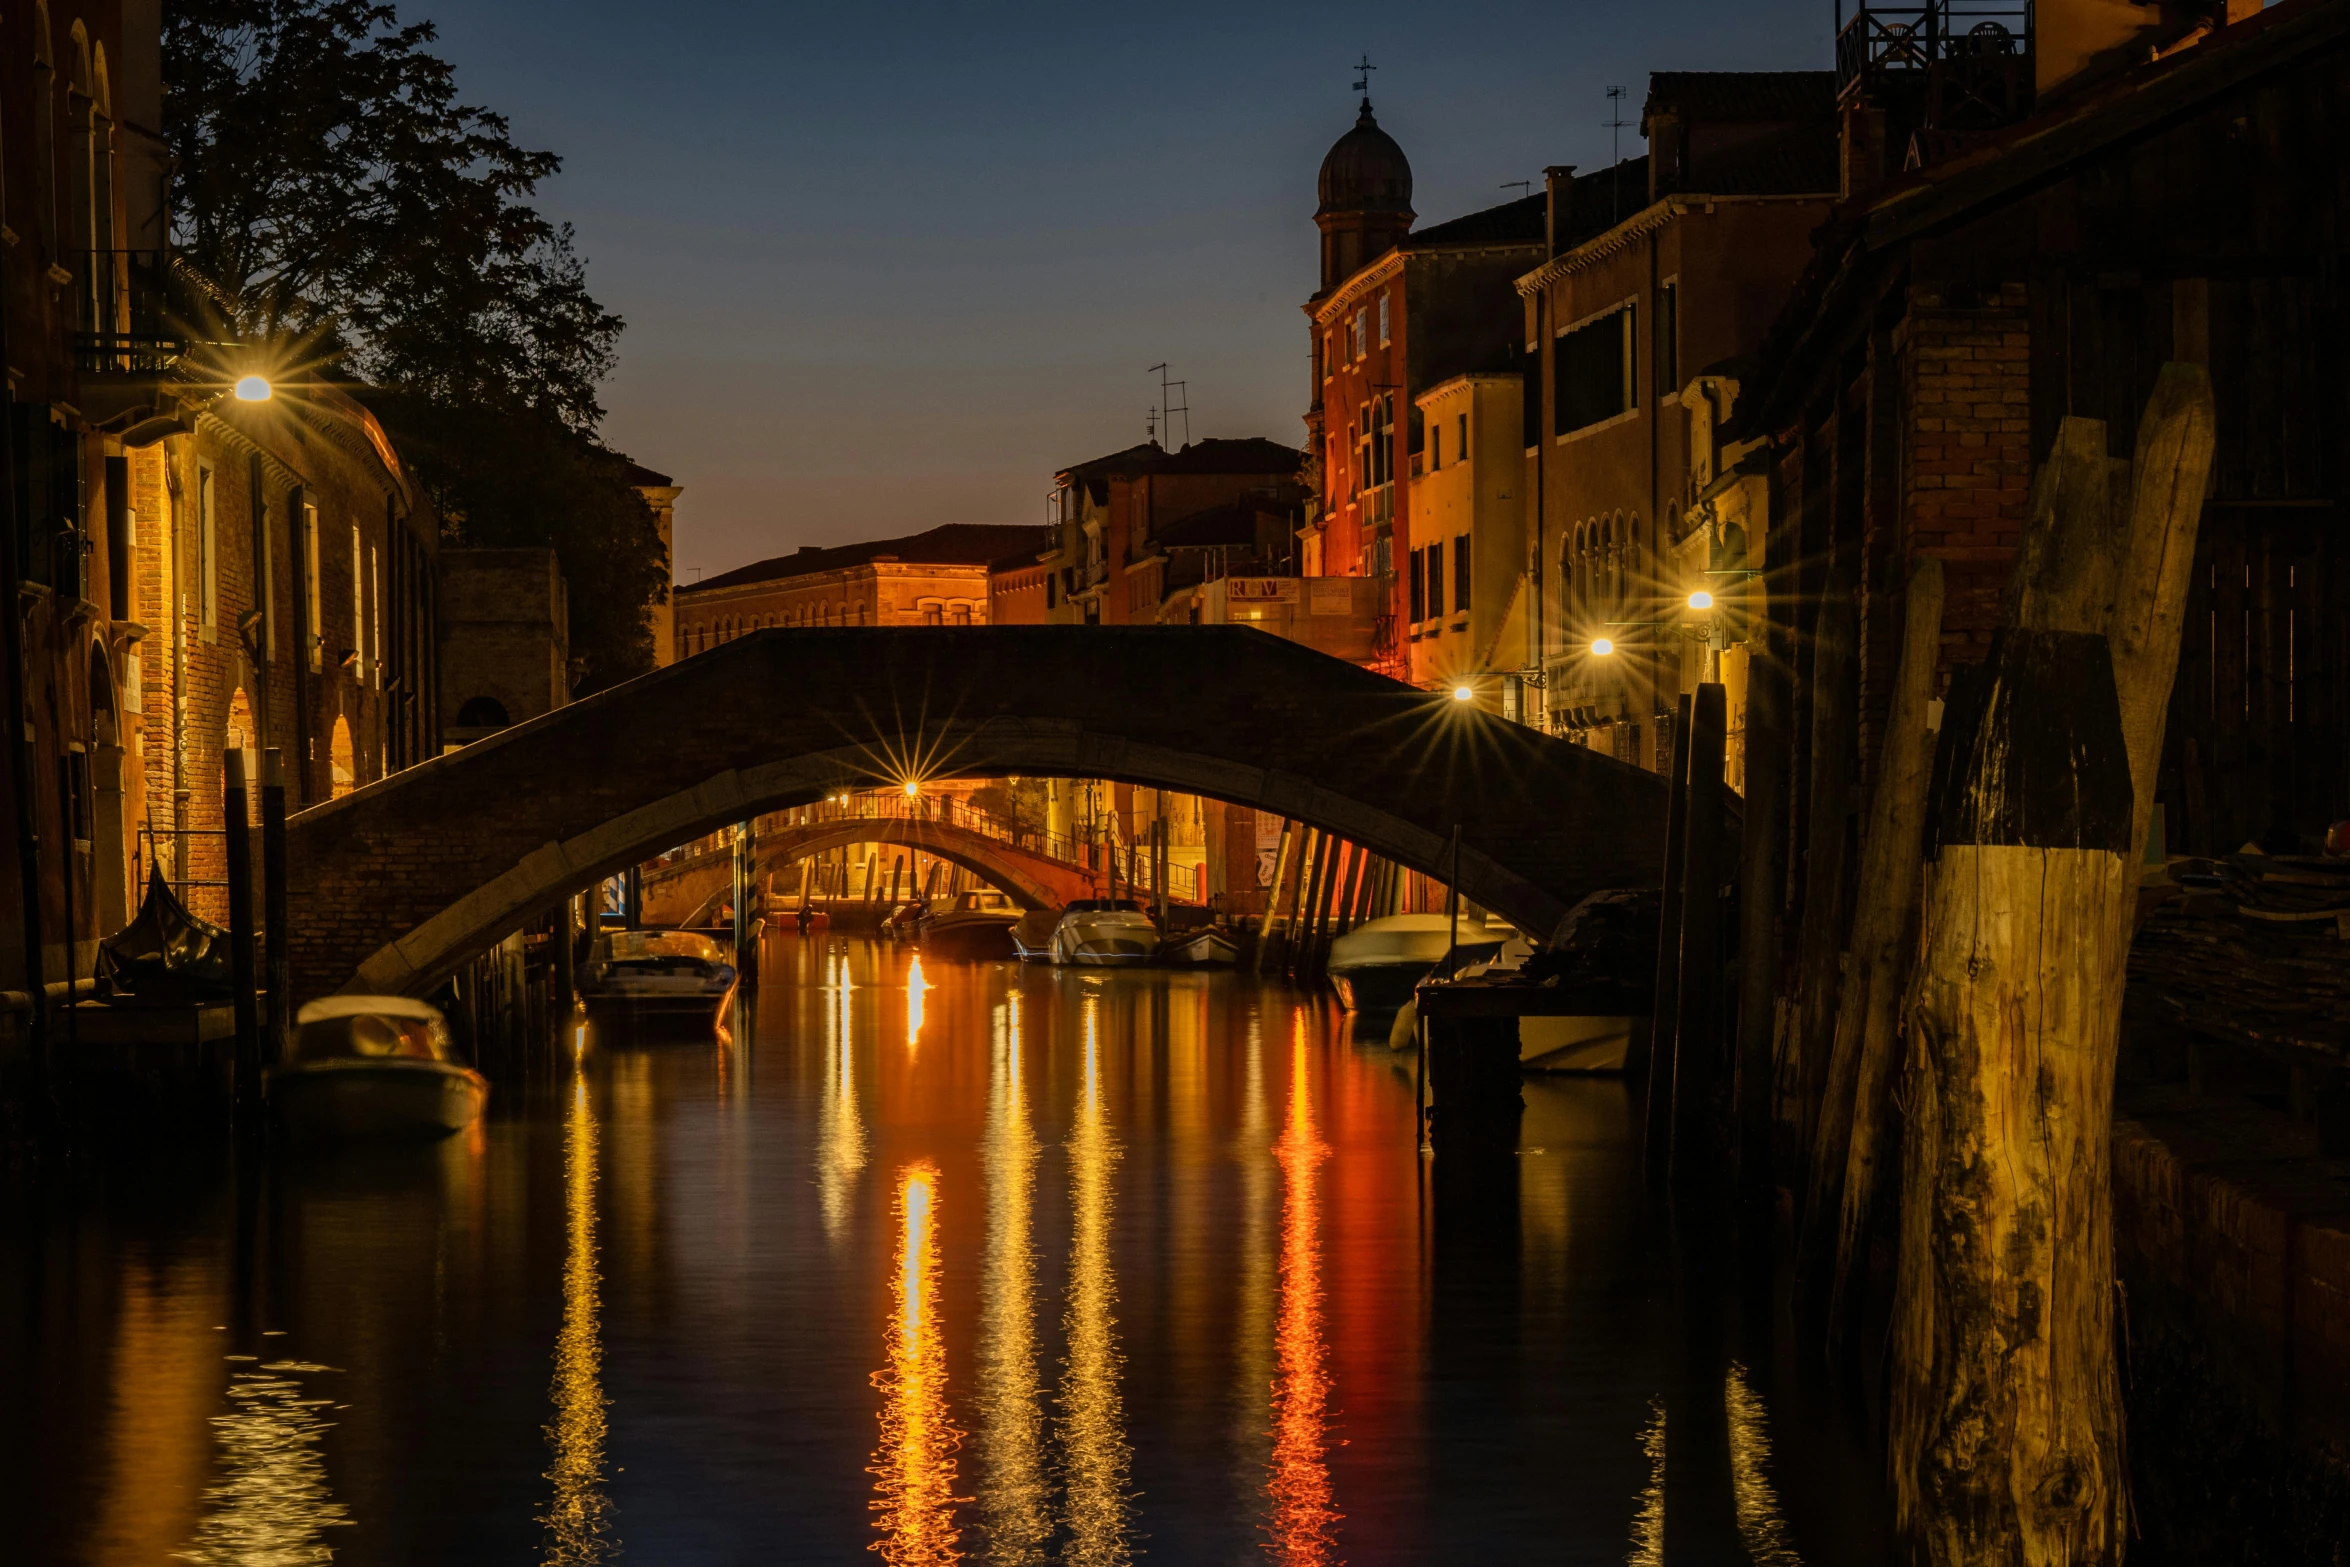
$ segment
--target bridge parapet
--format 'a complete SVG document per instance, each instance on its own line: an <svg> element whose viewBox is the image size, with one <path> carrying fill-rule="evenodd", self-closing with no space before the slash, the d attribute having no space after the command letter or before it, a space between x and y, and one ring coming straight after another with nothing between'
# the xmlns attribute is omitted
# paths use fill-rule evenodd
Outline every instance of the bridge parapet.
<svg viewBox="0 0 2350 1567"><path fill-rule="evenodd" d="M482 947L592 882L667 847L754 815L925 778L1020 775L1102 778L1200 794L1309 823L1417 870L1443 877L1452 827L1461 826L1463 892L1531 930L1546 931L1588 891L1653 883L1660 858L1666 786L1656 775L1244 627L787 628L751 634L302 812L289 823L296 992L308 996L354 985L414 994L429 989Z"/></svg>

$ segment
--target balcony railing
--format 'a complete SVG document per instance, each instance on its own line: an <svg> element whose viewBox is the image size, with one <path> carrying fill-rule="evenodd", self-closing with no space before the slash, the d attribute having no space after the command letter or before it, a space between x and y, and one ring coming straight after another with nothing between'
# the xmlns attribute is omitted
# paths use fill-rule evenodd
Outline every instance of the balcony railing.
<svg viewBox="0 0 2350 1567"><path fill-rule="evenodd" d="M157 250L80 252L75 270L76 322L74 349L78 367L83 374L154 375L172 371L185 352L185 343L169 305L168 254Z"/></svg>
<svg viewBox="0 0 2350 1567"><path fill-rule="evenodd" d="M1990 128L2018 117L2031 108L2035 38L2033 0L1926 0L1923 4L1885 5L1859 0L1849 17L1839 16L1835 59L1840 93L1872 80L1915 78L1925 82L1927 128L1945 130Z"/></svg>

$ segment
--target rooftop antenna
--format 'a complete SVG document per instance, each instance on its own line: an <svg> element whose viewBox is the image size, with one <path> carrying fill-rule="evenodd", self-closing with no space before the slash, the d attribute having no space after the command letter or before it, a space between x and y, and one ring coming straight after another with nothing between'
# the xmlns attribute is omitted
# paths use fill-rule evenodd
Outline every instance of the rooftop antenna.
<svg viewBox="0 0 2350 1567"><path fill-rule="evenodd" d="M1513 188L1521 190L1522 195L1530 195L1532 182L1528 180L1518 180L1520 181L1501 182L1498 188L1509 189Z"/></svg>
<svg viewBox="0 0 2350 1567"><path fill-rule="evenodd" d="M1621 167L1620 132L1629 122L1622 117L1622 109L1627 90L1623 85L1610 85L1604 91L1610 103L1611 120L1602 123L1613 132L1613 167L1611 171L1611 224L1620 221L1620 193Z"/></svg>
<svg viewBox="0 0 2350 1567"><path fill-rule="evenodd" d="M698 565L688 568L694 573L694 580L697 584L700 581L704 568Z"/></svg>
<svg viewBox="0 0 2350 1567"><path fill-rule="evenodd" d="M1164 420L1168 439L1173 439L1173 416L1180 412L1183 416L1183 443L1186 447L1192 442L1189 428L1186 383L1181 380L1170 380L1166 373L1169 367L1165 362L1148 368L1160 375L1161 395L1159 411ZM1172 394L1183 394L1180 402Z"/></svg>
<svg viewBox="0 0 2350 1567"><path fill-rule="evenodd" d="M1146 413L1146 442L1154 445L1158 443L1158 430L1159 410L1154 404Z"/></svg>
<svg viewBox="0 0 2350 1567"><path fill-rule="evenodd" d="M1369 74L1377 68L1368 60L1366 52L1360 59L1356 68L1357 76L1352 88L1362 95L1360 108L1367 113L1371 108L1368 92L1368 84Z"/></svg>

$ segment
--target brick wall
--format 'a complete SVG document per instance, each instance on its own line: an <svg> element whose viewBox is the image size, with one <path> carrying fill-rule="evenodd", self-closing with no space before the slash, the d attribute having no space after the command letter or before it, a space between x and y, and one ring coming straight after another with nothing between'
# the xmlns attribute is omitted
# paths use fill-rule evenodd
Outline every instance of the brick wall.
<svg viewBox="0 0 2350 1567"><path fill-rule="evenodd" d="M1973 298L1950 286L1913 288L1897 343L1904 364L1903 511L1909 551L1938 555L1946 564L1945 661L1974 661L1985 655L2026 513L2031 479L2028 316L2024 285L2017 282Z"/></svg>

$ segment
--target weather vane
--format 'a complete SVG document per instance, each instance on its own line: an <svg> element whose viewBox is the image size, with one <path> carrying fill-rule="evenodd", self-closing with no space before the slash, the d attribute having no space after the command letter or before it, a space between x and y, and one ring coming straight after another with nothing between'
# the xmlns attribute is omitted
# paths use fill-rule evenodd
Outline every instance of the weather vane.
<svg viewBox="0 0 2350 1567"><path fill-rule="evenodd" d="M1362 94L1362 107L1367 110L1370 106L1368 95L1368 84L1369 74L1377 68L1368 60L1366 52L1361 58L1356 68L1358 75L1353 85L1354 89Z"/></svg>

